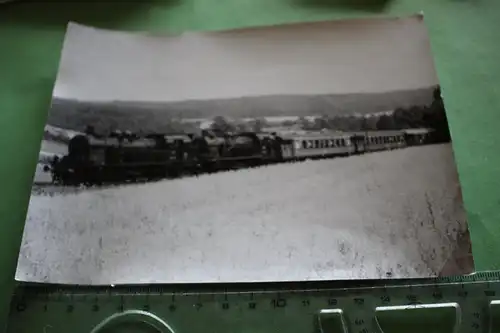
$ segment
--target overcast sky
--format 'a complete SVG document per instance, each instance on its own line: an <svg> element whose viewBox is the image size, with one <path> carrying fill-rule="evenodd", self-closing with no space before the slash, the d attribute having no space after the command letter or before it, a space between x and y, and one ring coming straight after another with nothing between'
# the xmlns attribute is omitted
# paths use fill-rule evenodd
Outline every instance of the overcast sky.
<svg viewBox="0 0 500 333"><path fill-rule="evenodd" d="M101 30L72 23L68 27L54 95L58 97L105 101L114 100L139 101L178 101L192 99L212 99L245 96L284 94L323 94L386 91L427 87L437 84L436 76L426 28L421 17L417 16L393 19L350 20L309 24L288 25L279 27L238 30L214 33L188 33L172 37Z"/></svg>

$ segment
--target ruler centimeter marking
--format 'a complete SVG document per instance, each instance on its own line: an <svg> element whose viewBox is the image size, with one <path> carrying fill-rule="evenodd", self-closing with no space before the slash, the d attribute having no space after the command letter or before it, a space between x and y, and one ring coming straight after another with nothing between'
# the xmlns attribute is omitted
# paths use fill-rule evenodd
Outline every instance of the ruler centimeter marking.
<svg viewBox="0 0 500 333"><path fill-rule="evenodd" d="M500 332L500 272L487 272L468 276L422 280L405 280L284 283L172 285L99 287L21 285L13 298L8 332L20 333L43 332L47 333L66 332L82 333L119 332L125 327L132 325L136 332L257 332L358 333L423 332L427 333L440 332L475 333L480 332Z"/></svg>

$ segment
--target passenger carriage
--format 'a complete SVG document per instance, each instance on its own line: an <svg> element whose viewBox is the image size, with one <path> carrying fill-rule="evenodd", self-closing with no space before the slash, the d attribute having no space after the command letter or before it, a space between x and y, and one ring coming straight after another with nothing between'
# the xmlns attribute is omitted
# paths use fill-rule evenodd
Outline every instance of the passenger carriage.
<svg viewBox="0 0 500 333"><path fill-rule="evenodd" d="M413 129L406 129L402 131L404 134L406 141L409 146L418 145L420 145L432 142L434 138L434 134L435 130L427 128L415 128Z"/></svg>
<svg viewBox="0 0 500 333"><path fill-rule="evenodd" d="M355 141L356 151L358 153L368 152L373 151L388 150L401 148L406 146L405 137L403 131L365 131L361 132L352 132L353 141Z"/></svg>
<svg viewBox="0 0 500 333"><path fill-rule="evenodd" d="M351 140L351 135L340 133L308 133L293 137L292 154L287 154L287 156L293 155L290 157L299 159L304 158L322 157L340 155L348 155L355 152L355 148Z"/></svg>

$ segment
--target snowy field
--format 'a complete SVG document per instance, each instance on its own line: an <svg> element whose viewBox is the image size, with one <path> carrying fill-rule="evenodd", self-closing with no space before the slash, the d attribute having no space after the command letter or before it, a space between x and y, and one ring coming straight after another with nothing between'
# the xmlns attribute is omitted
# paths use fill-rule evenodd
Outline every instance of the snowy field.
<svg viewBox="0 0 500 333"><path fill-rule="evenodd" d="M282 281L327 279L428 277L438 275L456 250L457 238L463 236L467 228L450 144L445 144L369 154L346 158L277 165L256 169L235 171L190 178L49 196L32 194L16 279L42 282L96 284L244 281ZM458 274L471 273L472 267L455 271L448 267L447 272Z"/></svg>

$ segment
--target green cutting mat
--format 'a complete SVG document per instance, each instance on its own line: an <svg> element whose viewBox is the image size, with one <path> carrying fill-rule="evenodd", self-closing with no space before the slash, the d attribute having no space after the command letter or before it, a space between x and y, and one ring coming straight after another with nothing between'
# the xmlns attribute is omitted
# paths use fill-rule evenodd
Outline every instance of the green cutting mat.
<svg viewBox="0 0 500 333"><path fill-rule="evenodd" d="M397 0L391 1L357 0L186 0L109 2L90 0L80 2L59 0L47 2L28 2L22 1L0 6L0 150L2 158L0 165L0 224L0 322L2 322L9 301L12 282L39 145L55 78L66 25L69 20L105 28L132 30L169 31L216 29L297 21L381 15L404 15L424 11L432 42L439 76L447 108L471 229L477 270L491 270L500 268L500 247L496 240L500 232L500 189L497 172L500 168L496 146L499 142L500 108L500 0Z"/></svg>

